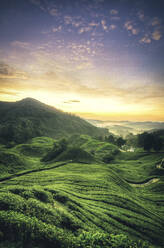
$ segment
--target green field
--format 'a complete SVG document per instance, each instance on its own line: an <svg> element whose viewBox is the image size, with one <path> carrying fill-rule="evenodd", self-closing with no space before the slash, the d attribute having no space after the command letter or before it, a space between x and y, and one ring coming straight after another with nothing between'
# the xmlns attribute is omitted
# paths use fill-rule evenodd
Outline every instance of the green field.
<svg viewBox="0 0 164 248"><path fill-rule="evenodd" d="M156 168L164 156L164 153L150 153L120 152L118 148L114 145L97 140L85 135L69 137L69 142L72 146L80 149L80 157L90 153L86 160L81 159L77 160L76 156L71 157L69 149L52 161L46 162L41 162L43 157L52 150L54 140L50 138L42 137L35 138L29 143L18 145L12 148L0 147L0 166L1 170L0 183L0 247L30 247L38 248L49 247L88 247L92 248L109 247L131 248L148 247L164 247L164 168ZM104 163L102 158L108 154L113 157L108 164Z"/></svg>

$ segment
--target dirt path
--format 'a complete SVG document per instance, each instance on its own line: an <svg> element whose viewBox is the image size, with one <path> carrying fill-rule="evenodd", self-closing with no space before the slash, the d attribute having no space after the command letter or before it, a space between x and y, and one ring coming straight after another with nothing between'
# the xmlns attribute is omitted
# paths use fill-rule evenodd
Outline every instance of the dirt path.
<svg viewBox="0 0 164 248"><path fill-rule="evenodd" d="M151 184L154 183L158 182L160 179L158 178L151 178L153 179L149 179L149 180L145 182L135 183L129 183L131 186L136 187L143 187Z"/></svg>
<svg viewBox="0 0 164 248"><path fill-rule="evenodd" d="M46 168L34 169L30 171L26 171L18 174L14 174L10 176L0 179L0 183L3 183L5 181L25 175L30 174L36 172L45 171L60 167L69 163L70 162L72 162L72 160L68 161L67 161L56 165L51 167ZM132 186L135 187L143 187L151 184L154 183L158 182L161 179L157 178L154 178L146 180L144 182L134 183L126 181ZM157 165L156 164L156 168L160 168L159 169L164 168L162 167L164 160L163 158L161 162L161 163Z"/></svg>
<svg viewBox="0 0 164 248"><path fill-rule="evenodd" d="M160 169L164 169L163 165L164 167L164 159L162 159L161 163L156 165L156 168Z"/></svg>
<svg viewBox="0 0 164 248"><path fill-rule="evenodd" d="M25 175L30 174L36 172L45 171L57 168L65 165L69 163L70 162L72 161L66 161L68 162L63 162L54 166L46 168L35 169L28 171L23 172L18 174L14 174L10 176L0 179L0 183L5 182L3 181L7 181L11 179L19 177Z"/></svg>
<svg viewBox="0 0 164 248"><path fill-rule="evenodd" d="M129 182L130 185L134 187L143 187L151 184L154 183L158 182L160 179L155 177L155 178L150 179L146 180L143 182L135 183ZM159 169L164 169L163 167L164 161L164 159L162 159L160 164L155 165L156 168Z"/></svg>

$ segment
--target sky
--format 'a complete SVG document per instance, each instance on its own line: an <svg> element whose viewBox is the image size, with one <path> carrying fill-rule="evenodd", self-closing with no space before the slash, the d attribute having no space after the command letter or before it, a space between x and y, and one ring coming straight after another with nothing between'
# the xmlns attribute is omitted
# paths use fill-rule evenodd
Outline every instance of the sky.
<svg viewBox="0 0 164 248"><path fill-rule="evenodd" d="M17 101L27 97L31 97L67 112L73 113L87 119L110 120L119 121L123 120L136 121L164 121L164 0L53 0L1 0L0 7L0 101Z"/></svg>

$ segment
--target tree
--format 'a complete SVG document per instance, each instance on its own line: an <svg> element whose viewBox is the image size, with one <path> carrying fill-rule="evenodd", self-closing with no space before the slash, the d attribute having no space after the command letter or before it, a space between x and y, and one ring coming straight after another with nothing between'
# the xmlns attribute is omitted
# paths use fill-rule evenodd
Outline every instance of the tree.
<svg viewBox="0 0 164 248"><path fill-rule="evenodd" d="M116 141L116 145L120 146L119 147L123 146L126 142L126 140L125 140L121 137L119 137Z"/></svg>
<svg viewBox="0 0 164 248"><path fill-rule="evenodd" d="M46 162L50 161L54 159L63 152L67 149L68 142L67 141L65 138L60 139L57 143L56 141L54 144L52 150L45 155L41 160L41 161Z"/></svg>
<svg viewBox="0 0 164 248"><path fill-rule="evenodd" d="M111 154L108 154L104 155L102 159L104 163L110 163L114 158L115 157Z"/></svg>
<svg viewBox="0 0 164 248"><path fill-rule="evenodd" d="M126 136L126 145L132 147L137 147L137 135L132 135L134 134L130 133Z"/></svg>
<svg viewBox="0 0 164 248"><path fill-rule="evenodd" d="M163 145L163 140L159 137L154 135L154 141L152 146L153 146L154 151L158 152L159 151L162 149Z"/></svg>
<svg viewBox="0 0 164 248"><path fill-rule="evenodd" d="M146 132L139 134L138 137L138 145L139 147L143 147L145 151L149 151L151 150L153 146L153 142L154 140L153 135Z"/></svg>
<svg viewBox="0 0 164 248"><path fill-rule="evenodd" d="M115 144L115 139L113 135L110 135L105 137L105 141L110 143Z"/></svg>
<svg viewBox="0 0 164 248"><path fill-rule="evenodd" d="M156 150L156 152L161 150L163 146L163 142L162 138L159 137L156 133L152 134L150 134L146 132L143 133L138 135L138 145L139 147L143 147L145 151L151 151L149 150L154 149L155 152Z"/></svg>

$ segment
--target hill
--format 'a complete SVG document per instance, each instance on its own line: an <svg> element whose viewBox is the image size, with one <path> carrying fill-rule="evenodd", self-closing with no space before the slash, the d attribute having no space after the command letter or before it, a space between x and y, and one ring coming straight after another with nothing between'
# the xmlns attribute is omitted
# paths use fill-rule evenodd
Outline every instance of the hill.
<svg viewBox="0 0 164 248"><path fill-rule="evenodd" d="M118 153L120 152L118 147L117 146L110 143L104 142L94 138L87 135L71 135L67 140L63 139L54 142L53 148L49 151L48 152L42 159L43 162L61 161L65 161L72 160L72 161L89 163L94 162L103 162L107 163L113 160Z"/></svg>
<svg viewBox="0 0 164 248"><path fill-rule="evenodd" d="M0 142L10 142L23 143L27 141L28 139L39 136L45 136L54 138L58 138L60 137L78 133L79 134L88 134L92 136L98 136L107 134L109 132L105 129L98 128L84 120L79 117L69 114L47 105L40 102L31 98L27 98L20 101L14 102L0 102Z"/></svg>
<svg viewBox="0 0 164 248"><path fill-rule="evenodd" d="M94 139L85 135L75 136L68 139L72 146L76 146L81 148L73 153L70 149L63 153L59 161L53 161L47 164L41 161L42 157L54 147L54 139L43 137L33 138L31 142L24 144L20 144L11 148L7 148L1 145L1 152L2 152L0 164L1 169L0 188L0 247L7 248L11 247L18 248L27 247L42 248L53 247L84 248L88 247L93 248L131 248L129 247L142 248L163 247L164 241L164 234L163 230L164 220L163 196L164 188L164 169L157 166L163 157L163 154L135 153L122 152L117 154L109 164L94 161L81 163L77 161L72 162L72 154L75 159L78 151L81 157L92 158L87 154L92 153L91 147L94 151L94 156L100 160L105 153L112 154L117 147ZM152 179L156 179L153 184ZM149 180L152 184L148 184ZM150 246L147 242L151 242ZM13 170L7 170L13 168Z"/></svg>

